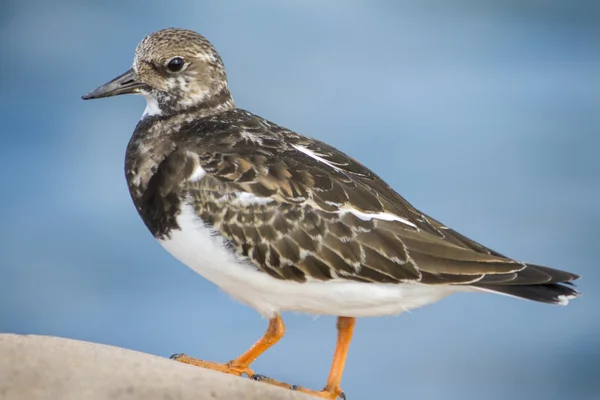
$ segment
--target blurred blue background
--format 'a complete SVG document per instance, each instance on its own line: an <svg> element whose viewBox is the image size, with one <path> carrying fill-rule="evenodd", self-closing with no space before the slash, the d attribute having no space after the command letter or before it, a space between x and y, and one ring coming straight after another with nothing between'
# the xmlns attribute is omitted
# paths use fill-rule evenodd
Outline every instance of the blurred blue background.
<svg viewBox="0 0 600 400"><path fill-rule="evenodd" d="M226 361L238 355L263 333L268 323L251 309L237 303L167 254L145 229L130 200L123 174L124 149L146 103L132 96L83 103L79 96L130 68L136 43L152 31L171 26L195 29L213 41L226 63L233 95L239 106L301 133L329 142L365 163L423 211L490 247L519 259L580 273L583 297L565 308L483 294L456 295L435 305L396 317L362 319L358 323L342 385L350 399L600 399L600 160L600 2L588 1L335 1L104 1L32 0L25 2L4 0L0 16L0 110L2 139L0 165L0 332L48 334L110 344L165 356L180 351L209 360ZM334 318L288 314L286 338L253 364L257 372L304 386L321 389L327 377L336 334Z"/></svg>

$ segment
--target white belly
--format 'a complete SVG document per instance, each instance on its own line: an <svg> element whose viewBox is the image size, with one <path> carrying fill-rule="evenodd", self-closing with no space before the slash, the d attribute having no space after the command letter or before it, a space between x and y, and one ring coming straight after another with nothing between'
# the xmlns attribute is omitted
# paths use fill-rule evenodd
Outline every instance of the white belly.
<svg viewBox="0 0 600 400"><path fill-rule="evenodd" d="M316 314L355 317L376 316L397 314L411 309L435 302L450 294L460 291L460 286L431 286L413 283L397 284L364 283L337 279L326 281L310 281L303 283L281 280L259 271L249 261L243 260L233 254L225 247L223 238L210 228L206 227L193 211L191 206L185 204L177 220L181 230L172 230L170 239L160 240L161 245L176 258L238 300L252 307L266 318L285 311L295 311Z"/></svg>

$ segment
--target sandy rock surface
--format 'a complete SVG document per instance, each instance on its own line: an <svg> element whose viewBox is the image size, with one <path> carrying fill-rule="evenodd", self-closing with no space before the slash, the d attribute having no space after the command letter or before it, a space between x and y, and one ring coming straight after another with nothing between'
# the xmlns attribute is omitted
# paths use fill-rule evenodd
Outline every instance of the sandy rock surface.
<svg viewBox="0 0 600 400"><path fill-rule="evenodd" d="M152 400L202 400L206 399L257 400L279 399L284 400L310 400L314 397L233 376L178 363L168 359L112 346L48 336L0 334L0 399L21 400L35 399L66 400L106 399L131 400L137 399Z"/></svg>

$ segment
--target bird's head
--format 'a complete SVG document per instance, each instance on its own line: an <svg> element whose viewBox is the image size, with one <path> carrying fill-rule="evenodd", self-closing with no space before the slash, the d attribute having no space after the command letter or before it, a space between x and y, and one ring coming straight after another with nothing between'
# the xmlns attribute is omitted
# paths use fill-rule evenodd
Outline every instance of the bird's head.
<svg viewBox="0 0 600 400"><path fill-rule="evenodd" d="M216 50L209 41L199 34L189 30L174 28L169 28L152 33L144 38L137 46L132 68L111 81L84 95L83 100L135 93L143 95L148 102L144 115L164 115L196 108L208 111L222 111L234 107L229 90L224 65Z"/></svg>

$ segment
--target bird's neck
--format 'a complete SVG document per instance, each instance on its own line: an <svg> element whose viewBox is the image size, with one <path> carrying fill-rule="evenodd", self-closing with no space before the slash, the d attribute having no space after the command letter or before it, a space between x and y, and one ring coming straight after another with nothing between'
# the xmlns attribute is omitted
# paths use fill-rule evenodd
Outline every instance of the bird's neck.
<svg viewBox="0 0 600 400"><path fill-rule="evenodd" d="M156 93L145 95L147 104L142 116L141 120L158 118L161 119L168 119L177 116L181 116L185 114L193 115L197 118L206 117L237 108L227 86L222 86L216 90L194 93L185 93L180 95Z"/></svg>

